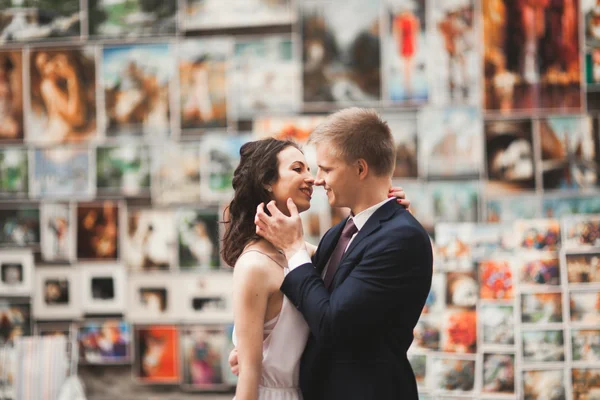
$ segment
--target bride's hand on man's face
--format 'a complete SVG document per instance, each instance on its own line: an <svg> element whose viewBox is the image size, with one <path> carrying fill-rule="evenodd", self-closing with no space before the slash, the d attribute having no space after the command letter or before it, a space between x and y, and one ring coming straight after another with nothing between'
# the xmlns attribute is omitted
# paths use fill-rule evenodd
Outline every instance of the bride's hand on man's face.
<svg viewBox="0 0 600 400"><path fill-rule="evenodd" d="M403 189L402 187L393 187L389 189L388 197L395 197L397 198L397 202L402 205L408 210L411 203L410 200L406 198L406 194Z"/></svg>

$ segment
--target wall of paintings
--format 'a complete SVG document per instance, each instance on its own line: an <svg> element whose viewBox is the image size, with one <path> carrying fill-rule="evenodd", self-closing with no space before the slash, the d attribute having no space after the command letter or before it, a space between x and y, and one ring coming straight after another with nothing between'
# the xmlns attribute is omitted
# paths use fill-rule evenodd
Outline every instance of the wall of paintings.
<svg viewBox="0 0 600 400"><path fill-rule="evenodd" d="M231 271L219 257L222 212L231 194L231 179L242 143L264 137L293 138L301 143L327 114L347 106L376 107L391 126L399 155L394 177L412 201L412 212L431 234L437 252L432 290L409 352L423 398L589 399L600 392L600 189L600 2L589 0L516 1L499 0L0 0L0 398L14 398L19 381L17 337L32 335L62 335L76 338L81 375L89 398L145 398L157 392L174 399L197 398L198 392L231 392L236 383L226 363L231 344ZM316 190L311 209L302 215L308 241L314 242L348 211L331 210L323 193ZM316 170L313 148L305 146L307 157Z"/></svg>

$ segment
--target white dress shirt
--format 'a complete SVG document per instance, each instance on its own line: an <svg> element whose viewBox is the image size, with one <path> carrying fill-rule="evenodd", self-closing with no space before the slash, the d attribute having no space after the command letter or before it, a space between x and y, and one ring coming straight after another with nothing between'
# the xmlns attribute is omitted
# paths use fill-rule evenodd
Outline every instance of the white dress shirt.
<svg viewBox="0 0 600 400"><path fill-rule="evenodd" d="M394 201L398 200L394 197L385 200L366 209L354 216L351 216L357 229L357 231L350 240L346 249L346 251L354 239L372 215L382 206L389 201ZM304 248L295 253L288 261L288 266L290 271L304 264L312 262L308 253ZM322 273L322 277L326 272L328 267L328 263Z"/></svg>

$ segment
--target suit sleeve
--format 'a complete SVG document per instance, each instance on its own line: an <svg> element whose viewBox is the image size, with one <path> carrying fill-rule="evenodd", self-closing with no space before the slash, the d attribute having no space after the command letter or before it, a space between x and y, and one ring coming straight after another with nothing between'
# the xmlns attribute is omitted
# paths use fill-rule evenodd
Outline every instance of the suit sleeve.
<svg viewBox="0 0 600 400"><path fill-rule="evenodd" d="M312 264L307 263L290 272L284 280L281 289L305 317L313 335L321 345L327 347L332 345L364 340L374 333L378 327L399 321L417 321L431 286L432 262L431 246L418 235L389 234L369 246L360 262L354 268L347 278L330 295Z"/></svg>

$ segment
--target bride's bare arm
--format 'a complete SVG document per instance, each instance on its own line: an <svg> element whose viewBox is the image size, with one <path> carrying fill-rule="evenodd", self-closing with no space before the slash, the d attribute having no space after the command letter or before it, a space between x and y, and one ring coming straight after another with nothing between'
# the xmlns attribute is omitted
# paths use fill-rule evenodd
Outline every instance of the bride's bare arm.
<svg viewBox="0 0 600 400"><path fill-rule="evenodd" d="M264 321L269 295L269 273L265 264L248 253L238 260L234 269L233 278L233 297L234 319L237 341L237 346L239 366L239 377L236 390L236 400L256 400L258 396L258 387L261 379Z"/></svg>

